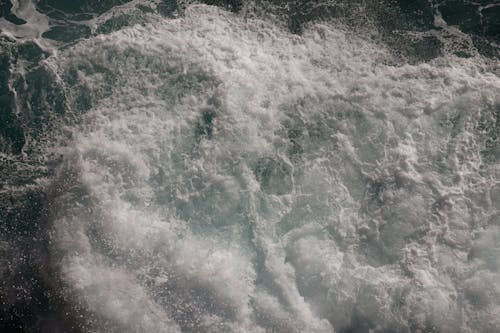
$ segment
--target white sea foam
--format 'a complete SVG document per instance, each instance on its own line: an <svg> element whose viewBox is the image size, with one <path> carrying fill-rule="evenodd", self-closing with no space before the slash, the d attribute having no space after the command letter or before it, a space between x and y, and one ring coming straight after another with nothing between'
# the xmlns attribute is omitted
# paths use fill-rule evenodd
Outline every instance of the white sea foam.
<svg viewBox="0 0 500 333"><path fill-rule="evenodd" d="M156 332L193 331L222 332L328 332L370 327L374 332L432 330L443 332L491 332L500 329L498 214L500 196L498 160L486 160L487 130L480 130L481 119L492 119L500 107L500 80L480 57L465 60L448 55L420 65L394 65L389 50L332 24L312 24L302 36L292 35L268 22L243 18L208 6L190 6L182 18L158 21L82 41L51 60L63 76L75 76L67 91L77 102L80 91L88 91L93 106L75 130L74 141L67 151L69 168L77 170L79 180L60 198L54 224L54 250L64 254L60 262L66 286L90 312L126 331Z"/></svg>
<svg viewBox="0 0 500 333"><path fill-rule="evenodd" d="M26 23L21 25L17 25L8 21L4 18L0 16L0 32L5 33L8 35L18 38L37 38L41 36L41 34L49 28L49 21L47 17L36 10L36 3L30 0L13 0L11 11L19 18L23 19Z"/></svg>

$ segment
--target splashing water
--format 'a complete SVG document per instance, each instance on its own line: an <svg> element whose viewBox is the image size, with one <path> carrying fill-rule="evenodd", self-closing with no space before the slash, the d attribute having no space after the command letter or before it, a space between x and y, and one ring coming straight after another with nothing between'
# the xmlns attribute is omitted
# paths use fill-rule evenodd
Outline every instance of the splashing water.
<svg viewBox="0 0 500 333"><path fill-rule="evenodd" d="M63 130L71 132L63 145L45 149L53 155L63 154L57 173L46 187L50 262L60 278L59 288L82 314L81 330L102 332L497 332L500 328L500 150L497 139L500 116L500 81L497 61L478 55L466 58L447 53L428 61L409 64L396 57L390 48L367 34L354 33L348 26L331 22L312 22L297 36L269 19L247 17L210 6L188 5L182 15L173 19L152 15L144 22L68 45L43 61L62 84L68 108L81 111L76 122Z"/></svg>

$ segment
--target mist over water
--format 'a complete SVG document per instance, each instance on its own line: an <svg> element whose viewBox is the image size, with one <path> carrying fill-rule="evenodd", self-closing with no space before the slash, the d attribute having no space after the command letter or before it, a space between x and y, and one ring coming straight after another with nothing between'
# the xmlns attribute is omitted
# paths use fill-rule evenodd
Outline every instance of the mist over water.
<svg viewBox="0 0 500 333"><path fill-rule="evenodd" d="M500 89L498 4L491 2L289 1L85 1L44 1L11 1L1 7L0 28L0 330L7 332L482 332L500 332Z"/></svg>

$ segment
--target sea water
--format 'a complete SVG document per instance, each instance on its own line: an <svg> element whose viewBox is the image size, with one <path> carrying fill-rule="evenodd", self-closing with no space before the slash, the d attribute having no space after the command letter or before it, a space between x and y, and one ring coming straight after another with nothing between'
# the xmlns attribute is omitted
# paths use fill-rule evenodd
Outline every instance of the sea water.
<svg viewBox="0 0 500 333"><path fill-rule="evenodd" d="M292 4L254 2L220 7L197 3L114 2L106 7L57 8L57 2L13 1L11 12L27 23L18 25L1 18L4 82L2 146L2 231L0 239L2 258L2 325L8 328L96 332L497 332L500 328L500 155L498 139L500 116L500 75L494 40L483 39L490 49L481 49L465 28L447 24L436 5L431 28L387 28L364 3L338 5L339 14L308 18L294 30L283 16ZM312 9L324 4L310 2L302 5ZM15 310L28 304L33 310ZM481 10L499 7L488 3Z"/></svg>

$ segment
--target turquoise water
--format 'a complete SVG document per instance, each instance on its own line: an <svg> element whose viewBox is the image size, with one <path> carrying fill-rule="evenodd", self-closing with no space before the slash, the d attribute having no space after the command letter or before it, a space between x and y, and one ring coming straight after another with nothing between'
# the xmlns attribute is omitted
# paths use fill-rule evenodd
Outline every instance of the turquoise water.
<svg viewBox="0 0 500 333"><path fill-rule="evenodd" d="M319 2L253 1L249 2L133 1L15 1L2 5L0 71L0 177L0 275L0 327L7 332L498 332L500 304L500 149L498 141L500 97L497 6L491 2Z"/></svg>

